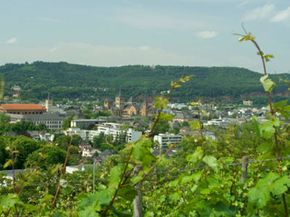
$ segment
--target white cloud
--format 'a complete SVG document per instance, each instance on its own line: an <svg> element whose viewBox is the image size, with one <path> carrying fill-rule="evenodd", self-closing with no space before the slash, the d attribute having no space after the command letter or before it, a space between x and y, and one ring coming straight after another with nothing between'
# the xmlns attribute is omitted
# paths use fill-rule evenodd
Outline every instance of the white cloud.
<svg viewBox="0 0 290 217"><path fill-rule="evenodd" d="M8 41L7 39L5 43L8 44L15 44L17 42L17 38L15 37L11 37L13 38L9 38Z"/></svg>
<svg viewBox="0 0 290 217"><path fill-rule="evenodd" d="M215 31L200 31L202 32L198 32L197 35L199 37L203 39L209 39L217 37L218 33Z"/></svg>
<svg viewBox="0 0 290 217"><path fill-rule="evenodd" d="M261 7L256 8L250 11L244 15L243 20L249 21L252 20L257 20L266 19L270 17L274 12L275 8L275 5L273 4L267 4Z"/></svg>
<svg viewBox="0 0 290 217"><path fill-rule="evenodd" d="M273 22L281 22L289 19L290 17L290 7L287 8L287 9L279 11L280 12L276 12L278 13L273 17L272 18L270 21Z"/></svg>

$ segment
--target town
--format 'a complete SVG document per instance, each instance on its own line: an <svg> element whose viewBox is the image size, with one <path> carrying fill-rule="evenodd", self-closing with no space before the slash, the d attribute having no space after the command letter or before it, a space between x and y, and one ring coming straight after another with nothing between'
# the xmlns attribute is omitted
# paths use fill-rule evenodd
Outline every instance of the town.
<svg viewBox="0 0 290 217"><path fill-rule="evenodd" d="M115 150L119 150L124 144L138 141L144 135L150 130L150 126L156 112L153 97L144 97L144 101L135 102L132 97L125 99L119 91L114 100L106 98L103 102L99 101L92 102L88 101L76 103L55 104L50 95L44 102L36 104L28 103L22 103L20 99L21 93L21 88L17 86L12 87L13 93L11 100L6 97L0 105L0 112L2 116L6 116L8 121L12 124L17 124L26 123L26 126L34 125L35 129L25 127L18 133L39 141L55 143L57 138L61 136L71 137L75 136L79 138L77 145L79 149L80 159L78 162L91 162L95 159L102 161L104 157L114 153ZM166 153L170 156L179 148L178 144L181 142L183 137L196 135L198 132L190 127L193 121L200 121L203 125L205 135L209 138L215 140L215 136L216 129L225 129L230 126L234 125L238 126L249 121L254 117L260 122L265 121L265 115L268 110L266 107L258 108L254 107L252 101L248 100L244 100L239 105L235 104L220 104L196 102L182 103L169 103L167 107L161 111L170 116L170 122L161 122L156 131L153 139L155 143L155 154L161 153ZM17 135L17 132L7 131L2 135ZM175 148L168 148L172 146L173 144Z"/></svg>

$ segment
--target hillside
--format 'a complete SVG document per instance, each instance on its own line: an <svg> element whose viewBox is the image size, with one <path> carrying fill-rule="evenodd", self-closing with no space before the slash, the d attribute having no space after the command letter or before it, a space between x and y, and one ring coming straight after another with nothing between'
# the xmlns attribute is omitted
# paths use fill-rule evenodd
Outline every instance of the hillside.
<svg viewBox="0 0 290 217"><path fill-rule="evenodd" d="M212 98L220 98L220 97L233 99L250 98L254 96L258 96L263 93L261 85L259 83L260 74L243 68L229 67L197 67L175 66L159 66L153 67L136 65L132 66L112 67L96 67L81 65L70 64L63 62L58 63L36 62L29 64L7 64L0 67L0 73L4 75L6 86L6 95L11 95L11 87L18 84L23 90L22 99L38 100L46 98L49 92L54 99L61 99L65 98L74 99L95 99L115 96L121 90L123 96L128 97L132 96L141 98L145 95L154 95L168 88L171 81L178 78L182 75L193 75L193 79L189 82L181 89L175 93L174 98L179 101L185 101L199 97ZM273 80L279 83L274 93L282 95L286 92L288 87L278 80L285 79L290 79L290 74L282 74L278 75L272 75Z"/></svg>

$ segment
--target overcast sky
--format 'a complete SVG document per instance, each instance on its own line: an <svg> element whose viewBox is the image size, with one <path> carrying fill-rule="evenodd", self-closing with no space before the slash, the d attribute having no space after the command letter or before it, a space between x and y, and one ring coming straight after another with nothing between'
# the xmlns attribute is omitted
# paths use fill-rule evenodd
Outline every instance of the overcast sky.
<svg viewBox="0 0 290 217"><path fill-rule="evenodd" d="M0 0L0 64L30 62L38 60L49 61L66 61L72 63L100 66L113 66L137 64L154 65L224 66L238 66L260 71L261 67L256 51L250 43L240 43L234 33L242 32L241 23L256 36L258 41L265 52L274 54L275 58L269 65L271 73L290 72L290 0L146 0L16 0Z"/></svg>

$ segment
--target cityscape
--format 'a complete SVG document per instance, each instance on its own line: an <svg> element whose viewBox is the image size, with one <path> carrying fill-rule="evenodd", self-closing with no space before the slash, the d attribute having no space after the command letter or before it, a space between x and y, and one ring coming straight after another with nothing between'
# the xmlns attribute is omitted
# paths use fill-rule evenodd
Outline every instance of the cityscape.
<svg viewBox="0 0 290 217"><path fill-rule="evenodd" d="M290 6L288 1L262 0L158 0L134 1L130 0L110 1L58 1L15 0L0 3L0 24L3 33L0 40L0 217L209 217L290 217L290 93L289 36Z"/></svg>

